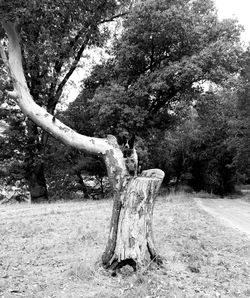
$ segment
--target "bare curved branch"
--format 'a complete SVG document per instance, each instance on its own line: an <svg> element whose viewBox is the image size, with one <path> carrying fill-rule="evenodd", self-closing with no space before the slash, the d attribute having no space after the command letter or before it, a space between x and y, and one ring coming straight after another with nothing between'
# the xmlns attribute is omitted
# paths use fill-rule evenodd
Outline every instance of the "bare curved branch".
<svg viewBox="0 0 250 298"><path fill-rule="evenodd" d="M29 91L24 74L22 63L21 49L19 42L19 36L17 32L15 23L9 22L3 22L2 24L7 34L9 42L9 56L8 63L5 64L9 69L11 76L13 80L14 90L11 94L15 94L16 101L25 115L26 115L38 125L65 144L94 154L105 154L106 151L111 149L112 147L107 139L93 138L79 134L55 118L44 109L35 103Z"/></svg>

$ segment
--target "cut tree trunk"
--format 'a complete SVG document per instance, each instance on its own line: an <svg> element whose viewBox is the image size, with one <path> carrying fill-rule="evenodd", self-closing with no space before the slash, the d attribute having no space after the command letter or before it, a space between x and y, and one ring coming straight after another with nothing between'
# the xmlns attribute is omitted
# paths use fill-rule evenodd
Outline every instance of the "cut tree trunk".
<svg viewBox="0 0 250 298"><path fill-rule="evenodd" d="M158 169L153 169L151 170L143 171L141 177L133 177L128 183L124 191L123 198L120 208L119 216L119 220L115 222L111 222L111 231L116 231L116 239L113 251L107 248L103 256L103 263L105 267L115 270L125 265L130 265L135 269L144 265L151 260L161 265L162 261L155 247L152 227L153 211L155 199L164 177L164 172ZM117 211L113 209L113 213Z"/></svg>

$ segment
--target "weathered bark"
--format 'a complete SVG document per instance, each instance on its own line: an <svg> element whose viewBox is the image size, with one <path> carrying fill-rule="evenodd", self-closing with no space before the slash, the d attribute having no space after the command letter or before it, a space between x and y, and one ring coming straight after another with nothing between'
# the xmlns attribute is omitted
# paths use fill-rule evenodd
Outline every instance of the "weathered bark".
<svg viewBox="0 0 250 298"><path fill-rule="evenodd" d="M164 172L158 169L143 171L141 177L133 177L128 183L123 192L123 198L119 205L116 206L118 210L120 208L118 221L111 222L111 231L116 232L116 241L111 241L111 243L115 243L115 247L109 244L103 256L103 262L105 267L115 269L127 264L131 265L136 270L136 266L140 266L149 260L156 261L158 264L162 262L160 257L157 252L154 243L152 225L153 209L156 196L164 177ZM117 210L113 210L113 215L119 211Z"/></svg>

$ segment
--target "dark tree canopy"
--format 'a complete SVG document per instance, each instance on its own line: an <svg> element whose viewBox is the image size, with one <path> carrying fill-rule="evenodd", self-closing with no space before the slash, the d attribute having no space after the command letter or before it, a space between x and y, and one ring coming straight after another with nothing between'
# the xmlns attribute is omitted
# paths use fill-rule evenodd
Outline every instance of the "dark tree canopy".
<svg viewBox="0 0 250 298"><path fill-rule="evenodd" d="M94 113L100 116L101 127L116 130L118 123L127 129L137 130L141 128L142 131L151 127L162 129L169 127L182 102L189 102L195 100L204 87L201 83L208 82L223 85L228 78L239 70L242 50L239 41L241 28L235 20L229 20L219 21L212 1L148 1L136 5L131 14L126 17L122 34L115 42L111 53L113 57L101 66L97 66L93 71L91 77L84 82L84 90L81 97L85 103L87 96L91 102Z"/></svg>
<svg viewBox="0 0 250 298"><path fill-rule="evenodd" d="M230 133L231 127L227 122L230 117L225 120L221 118L222 109L226 109L226 105L221 103L221 96L214 94L204 96L209 85L214 86L214 90L225 90L237 85L237 77L244 59L240 39L241 27L236 20L230 19L219 21L215 7L212 1L152 1L148 0L137 4L129 15L124 19L121 35L117 37L110 52L111 56L105 63L96 66L93 70L90 77L83 82L83 89L76 101L71 104L65 116L74 128L82 132L94 135L103 136L105 132L121 135L125 133L135 133L137 137L137 144L144 165L163 168L166 173L165 179L168 180L186 172L190 173L192 147L196 141L197 153L203 151L198 143L206 142L206 151L207 157L203 160L207 167L211 167L209 160L215 159L216 151L208 152L217 141L218 151L222 150L226 155L227 145L223 148L218 145ZM201 130L197 132L194 128L199 122L193 122L192 127L187 127L182 131L186 124L190 119L190 108L198 109L200 126ZM231 150L228 160L222 156L222 167L233 164ZM201 188L212 189L219 188L219 192L223 192L219 186L204 182ZM215 138L209 141L209 130L213 123ZM205 180L217 175L217 164L211 177L204 173ZM187 146L186 156L183 160L183 146ZM206 107L209 116L205 120L206 112ZM211 88L210 92L215 93ZM169 140L178 140L173 142Z"/></svg>
<svg viewBox="0 0 250 298"><path fill-rule="evenodd" d="M32 96L38 100L40 105L45 105L50 112L53 112L60 97L63 89L69 77L75 69L85 49L93 45L103 45L108 35L107 27L100 28L100 24L107 22L118 16L121 9L126 10L125 0L122 5L113 0L106 1L102 0L88 1L61 1L63 0L51 1L46 0L40 1L1 1L2 14L10 11L8 15L10 19L13 18L18 19L18 25L20 29L25 73Z"/></svg>

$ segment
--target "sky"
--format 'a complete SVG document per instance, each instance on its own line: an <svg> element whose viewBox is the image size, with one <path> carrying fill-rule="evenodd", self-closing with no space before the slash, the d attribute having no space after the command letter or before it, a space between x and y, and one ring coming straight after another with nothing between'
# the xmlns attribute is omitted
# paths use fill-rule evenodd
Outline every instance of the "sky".
<svg viewBox="0 0 250 298"><path fill-rule="evenodd" d="M243 25L245 27L245 31L242 35L242 39L247 45L250 41L250 0L214 0L216 6L218 11L218 15L220 19L226 18L235 17L239 20L239 23Z"/></svg>

